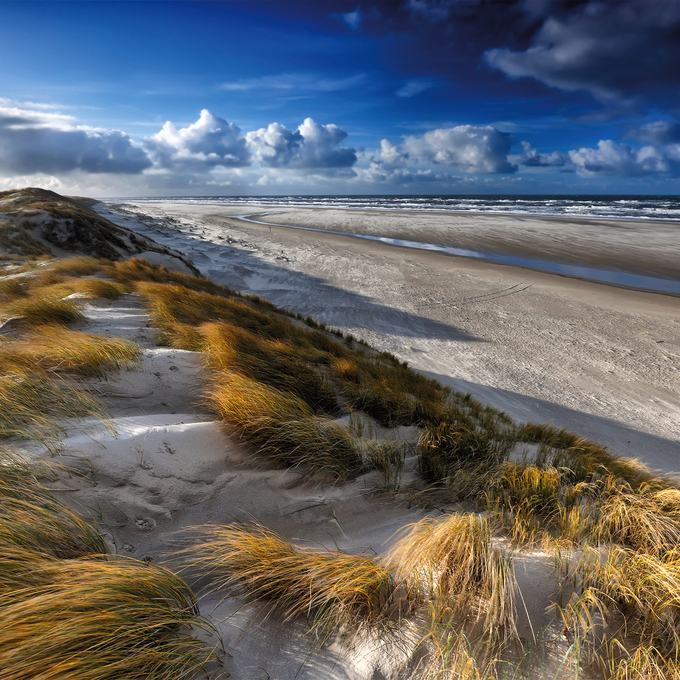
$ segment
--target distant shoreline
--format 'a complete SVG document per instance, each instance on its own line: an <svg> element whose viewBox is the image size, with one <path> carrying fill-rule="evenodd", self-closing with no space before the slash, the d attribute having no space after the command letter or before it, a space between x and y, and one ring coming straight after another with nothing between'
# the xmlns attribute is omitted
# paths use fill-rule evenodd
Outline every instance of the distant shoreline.
<svg viewBox="0 0 680 680"><path fill-rule="evenodd" d="M464 257L482 260L496 264L505 264L588 281L623 287L623 288L676 296L680 296L680 281L663 278L646 276L611 270L522 257L511 256L418 241L361 234L309 227L281 224L252 218L278 214L278 213L267 212L236 216L224 215L225 217L262 225L329 233L363 239L376 241L388 245L418 250L433 251L457 257Z"/></svg>
<svg viewBox="0 0 680 680"><path fill-rule="evenodd" d="M381 195L359 196L293 196L173 197L108 198L101 200L116 202L164 203L180 205L214 205L243 207L328 209L363 210L374 210L382 212L420 212L430 214L496 215L528 217L656 222L663 223L680 223L680 196L629 196L613 195L605 196L571 195L514 196L510 195L484 196L476 195L466 196L391 196ZM660 215L659 210L666 210L667 216Z"/></svg>

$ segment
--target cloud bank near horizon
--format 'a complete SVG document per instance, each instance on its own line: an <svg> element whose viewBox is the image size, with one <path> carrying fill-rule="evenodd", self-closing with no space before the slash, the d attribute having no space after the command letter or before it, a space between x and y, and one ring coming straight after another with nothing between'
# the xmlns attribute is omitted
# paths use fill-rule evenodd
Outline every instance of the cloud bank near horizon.
<svg viewBox="0 0 680 680"><path fill-rule="evenodd" d="M460 125L401 136L401 140L382 139L378 149L361 149L347 145L350 135L335 123L319 123L308 117L295 130L275 121L259 129L244 132L236 125L204 108L196 121L182 127L168 120L158 132L137 140L123 131L78 125L75 118L55 112L46 105L18 105L2 101L0 107L0 186L7 188L15 182L50 182L54 185L103 186L104 179L115 186L136 188L136 192L169 190L176 191L213 187L242 192L257 187L323 186L330 181L350 192L374 186L376 191L424 186L441 187L481 186L482 177L511 177L526 172L570 172L583 179L606 177L680 176L680 122L661 120L624 132L625 141L600 140L596 147L582 146L565 153L535 150L530 143L493 126ZM521 147L523 152L512 153L513 147Z"/></svg>

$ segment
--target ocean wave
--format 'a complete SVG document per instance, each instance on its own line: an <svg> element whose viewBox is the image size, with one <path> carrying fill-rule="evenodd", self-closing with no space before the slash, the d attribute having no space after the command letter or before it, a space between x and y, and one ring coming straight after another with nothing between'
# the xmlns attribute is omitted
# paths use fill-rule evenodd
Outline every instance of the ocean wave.
<svg viewBox="0 0 680 680"><path fill-rule="evenodd" d="M241 206L332 208L340 209L439 212L463 212L526 215L549 217L573 217L607 219L680 222L680 197L658 196L486 196L389 196L383 195L361 196L312 196L290 195L286 196L241 196L165 197L157 198L141 197L133 200L143 202L169 202L181 204L207 204Z"/></svg>

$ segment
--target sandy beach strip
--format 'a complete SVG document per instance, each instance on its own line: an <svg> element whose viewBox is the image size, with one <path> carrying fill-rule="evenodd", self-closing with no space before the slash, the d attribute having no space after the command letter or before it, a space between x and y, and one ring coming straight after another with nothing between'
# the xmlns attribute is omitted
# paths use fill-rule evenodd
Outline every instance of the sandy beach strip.
<svg viewBox="0 0 680 680"><path fill-rule="evenodd" d="M516 267L385 245L340 235L253 224L223 216L255 213L253 206L232 208L211 205L131 202L101 208L104 215L185 253L209 278L247 293L255 293L280 306L308 315L397 355L413 367L480 398L522 420L555 423L608 446L616 454L640 458L653 468L680 476L680 301L675 297L597 284ZM458 223L470 240L459 244L480 249L492 241L493 248L527 255L541 243L549 243L565 257L577 247L587 251L592 265L610 266L612 257L634 272L673 276L677 266L676 225L668 224L657 230L647 223L617 222L597 234L601 221L578 221L465 215L451 219L446 230ZM365 214L361 211L293 209L270 216L271 221L331 230L380 233L419 239L442 231L443 216L428 214Z"/></svg>

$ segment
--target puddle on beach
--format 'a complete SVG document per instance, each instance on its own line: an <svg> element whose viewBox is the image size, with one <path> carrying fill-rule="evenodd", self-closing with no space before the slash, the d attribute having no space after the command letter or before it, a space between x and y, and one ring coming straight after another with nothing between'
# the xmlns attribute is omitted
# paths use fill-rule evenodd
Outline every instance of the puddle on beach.
<svg viewBox="0 0 680 680"><path fill-rule="evenodd" d="M590 281L621 286L646 291L675 295L680 295L680 282L672 280L582 266L559 263L548 261L489 253L443 245L386 237L274 223L260 221L254 218L259 216L279 214L277 211L244 215L222 215L229 218L266 226L275 226L293 229L346 236L383 243L390 245L442 253L455 256L478 259L498 264L507 264Z"/></svg>

